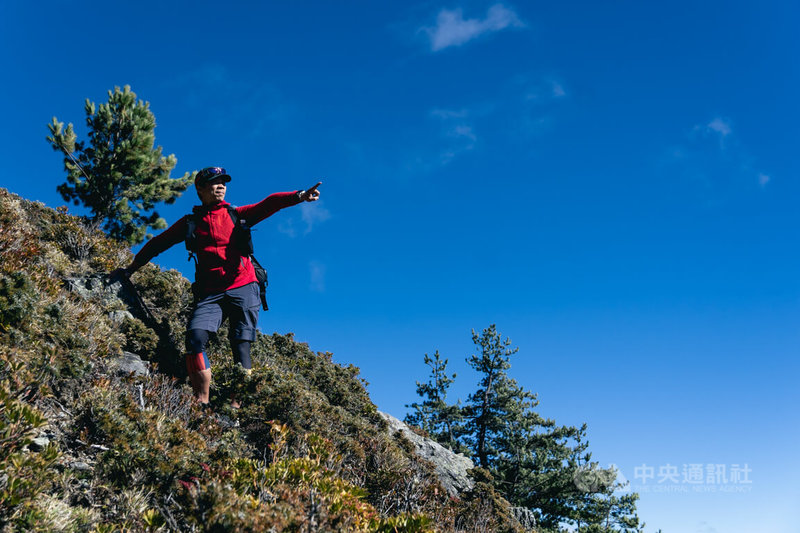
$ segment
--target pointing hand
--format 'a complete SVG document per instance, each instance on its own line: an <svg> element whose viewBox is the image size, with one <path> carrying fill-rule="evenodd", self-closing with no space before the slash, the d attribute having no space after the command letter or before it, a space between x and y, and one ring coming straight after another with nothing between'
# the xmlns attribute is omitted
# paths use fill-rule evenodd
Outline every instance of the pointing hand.
<svg viewBox="0 0 800 533"><path fill-rule="evenodd" d="M304 201L310 202L318 200L320 196L320 191L316 190L321 184L322 182L317 182L314 186L302 192L300 196L301 200Z"/></svg>

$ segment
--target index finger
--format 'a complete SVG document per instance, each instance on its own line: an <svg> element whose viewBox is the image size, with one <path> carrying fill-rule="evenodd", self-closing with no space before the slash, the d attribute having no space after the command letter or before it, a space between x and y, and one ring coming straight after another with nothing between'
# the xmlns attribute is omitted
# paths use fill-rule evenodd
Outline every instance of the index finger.
<svg viewBox="0 0 800 533"><path fill-rule="evenodd" d="M307 188L307 192L315 191L320 184L321 186L322 181L318 182L313 186L308 189Z"/></svg>

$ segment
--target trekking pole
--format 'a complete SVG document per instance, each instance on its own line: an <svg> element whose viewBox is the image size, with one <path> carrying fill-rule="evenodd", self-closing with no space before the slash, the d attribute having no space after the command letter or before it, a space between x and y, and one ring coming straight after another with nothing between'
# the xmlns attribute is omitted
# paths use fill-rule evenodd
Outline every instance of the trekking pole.
<svg viewBox="0 0 800 533"><path fill-rule="evenodd" d="M131 297L133 305L137 310L142 315L147 326L156 331L159 336L163 338L167 333L160 322L158 322L153 314L126 273L122 272L113 277L108 277L108 282L119 281L125 290Z"/></svg>

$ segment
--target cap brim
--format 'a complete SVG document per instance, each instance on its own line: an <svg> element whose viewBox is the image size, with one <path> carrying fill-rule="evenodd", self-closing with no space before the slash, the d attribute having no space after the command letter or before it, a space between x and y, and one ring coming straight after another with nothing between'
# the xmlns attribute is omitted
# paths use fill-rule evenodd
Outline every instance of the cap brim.
<svg viewBox="0 0 800 533"><path fill-rule="evenodd" d="M216 175L210 178L202 180L196 180L195 185L196 187L200 186L204 186L209 183L209 182L219 178L223 178L223 182L226 183L231 181L231 176L227 174L219 174L221 175Z"/></svg>

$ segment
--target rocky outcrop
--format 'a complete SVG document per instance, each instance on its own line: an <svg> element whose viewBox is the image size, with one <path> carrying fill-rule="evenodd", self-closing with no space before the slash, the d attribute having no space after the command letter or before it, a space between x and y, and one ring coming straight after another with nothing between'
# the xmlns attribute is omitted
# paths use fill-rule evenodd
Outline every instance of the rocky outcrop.
<svg viewBox="0 0 800 533"><path fill-rule="evenodd" d="M184 377L182 365L175 365L183 351L183 340L174 338L168 323L165 319L157 320L129 278L123 275L95 274L87 276L64 278L65 287L86 301L98 306L106 312L112 323L121 328L127 320L136 319L155 332L158 338L158 360L151 360L158 372L164 373L180 377ZM118 353L112 362L113 369L122 374L132 373L143 376L149 375L150 369L140 356L129 352Z"/></svg>
<svg viewBox="0 0 800 533"><path fill-rule="evenodd" d="M161 327L145 304L128 278L121 276L113 277L101 274L82 277L71 277L64 280L66 286L70 291L75 293L85 300L98 302L106 309L110 309L109 316L114 323L119 324L123 322L125 318L134 316L142 321L149 327L158 331Z"/></svg>
<svg viewBox="0 0 800 533"><path fill-rule="evenodd" d="M455 453L432 440L421 436L414 432L403 422L389 414L378 412L389 424L390 434L400 433L413 444L417 455L433 463L437 476L442 484L451 496L457 496L473 487L474 482L466 473L475 466L472 461L462 454Z"/></svg>

